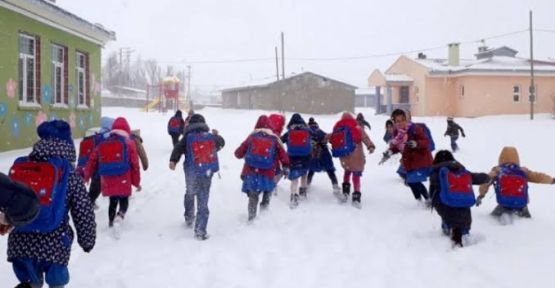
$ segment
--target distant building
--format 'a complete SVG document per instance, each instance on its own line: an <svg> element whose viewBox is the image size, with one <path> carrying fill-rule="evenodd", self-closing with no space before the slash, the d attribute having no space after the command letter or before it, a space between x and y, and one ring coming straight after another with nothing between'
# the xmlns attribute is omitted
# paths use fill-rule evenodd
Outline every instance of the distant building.
<svg viewBox="0 0 555 288"><path fill-rule="evenodd" d="M247 109L255 109L275 111L286 111L313 114L329 114L338 113L342 111L354 111L354 104L356 87L339 81L310 72L306 72L267 84L227 89L222 91L222 108Z"/></svg>
<svg viewBox="0 0 555 288"><path fill-rule="evenodd" d="M107 30L98 24L93 24L59 7L51 1L39 0L0 0L0 152L30 146L36 141L36 127L45 120L54 119L64 119L70 123L74 137L83 137L88 128L99 125L101 110L100 86L101 72L101 49L105 43L115 39L115 33Z"/></svg>
<svg viewBox="0 0 555 288"><path fill-rule="evenodd" d="M421 53L415 60L403 55L384 73L378 70L373 71L368 80L369 87L376 87L377 99L377 113L390 113L395 107L410 110L415 116L447 116L470 117L505 114L525 114L530 112L529 86L531 86L530 75L530 59L517 57L517 51L506 46L494 49L480 47L475 59L460 59L459 44L449 44L449 57L445 59L430 59ZM553 113L555 109L555 62L535 60L534 67L536 78L536 98L534 102L534 110L538 113Z"/></svg>
<svg viewBox="0 0 555 288"><path fill-rule="evenodd" d="M360 88L355 91L355 107L371 107L375 108L376 106L376 94L375 89L369 88Z"/></svg>

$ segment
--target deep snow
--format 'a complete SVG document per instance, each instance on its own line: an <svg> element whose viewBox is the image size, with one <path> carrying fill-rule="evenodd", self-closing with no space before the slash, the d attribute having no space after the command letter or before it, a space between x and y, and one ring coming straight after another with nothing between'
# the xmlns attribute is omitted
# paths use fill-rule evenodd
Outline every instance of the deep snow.
<svg viewBox="0 0 555 288"><path fill-rule="evenodd" d="M339 205L332 195L331 186L325 174L316 174L308 199L295 210L288 209L289 181L280 182L278 196L272 198L269 212L262 214L253 224L247 224L247 198L240 190L241 184L239 176L243 162L234 158L233 152L252 129L257 117L265 112L211 109L201 110L210 126L219 130L228 143L220 154L221 178L214 176L210 202L209 240L202 242L193 239L192 231L185 228L183 218L184 175L180 167L174 173L167 168L172 141L165 131L170 114L146 113L131 109L103 108L104 115L127 117L133 128L141 128L151 165L150 170L143 174L143 191L134 195L118 241L107 228L107 199L100 199L97 214L98 232L97 245L90 254L83 253L74 241L70 265L71 281L69 287L382 287L549 287L552 282L555 232L555 190L553 186L531 185L531 220L518 220L512 225L502 226L487 215L495 205L494 193L490 192L481 207L473 209L474 224L471 233L479 243L454 251L448 239L441 235L439 217L416 204L409 189L395 175L398 157L381 166L376 165L386 147L382 140L385 116L373 116L372 110L363 110L372 127L371 138L378 147L375 154L367 157L367 166L362 181L362 210L346 205ZM467 137L460 140L461 152L455 155L470 171L487 172L496 162L503 145L515 145L519 149L522 163L533 170L555 174L551 147L555 139L554 119L544 114L532 123L526 116L506 116L456 120L465 130ZM438 148L449 148L449 139L442 137L446 127L445 118L415 118L419 122L425 121L431 128ZM0 262L0 287L10 287L18 284L8 262ZM0 171L6 173L14 158L29 151L21 150L0 154ZM321 127L328 132L339 116L316 116ZM6 239L0 239L0 250L6 251ZM338 178L342 179L342 171L337 162Z"/></svg>

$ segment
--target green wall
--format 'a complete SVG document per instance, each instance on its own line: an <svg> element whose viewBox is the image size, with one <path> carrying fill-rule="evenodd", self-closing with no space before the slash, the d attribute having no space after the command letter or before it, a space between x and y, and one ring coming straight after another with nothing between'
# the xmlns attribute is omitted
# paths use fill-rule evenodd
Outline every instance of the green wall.
<svg viewBox="0 0 555 288"><path fill-rule="evenodd" d="M99 126L101 110L100 85L101 69L101 46L72 35L1 7L0 6L0 152L32 146L37 139L36 132L36 126L44 120L61 119L70 122L74 138L83 137L87 129ZM24 32L40 37L41 47L41 108L31 108L19 107L19 93L16 86L15 97L9 97L8 91L11 83L18 85L19 33ZM68 74L69 108L54 108L51 104L51 76L52 72L51 63L51 46L54 43L68 47ZM88 53L89 57L90 80L89 91L91 98L91 104L89 109L77 109L76 50Z"/></svg>

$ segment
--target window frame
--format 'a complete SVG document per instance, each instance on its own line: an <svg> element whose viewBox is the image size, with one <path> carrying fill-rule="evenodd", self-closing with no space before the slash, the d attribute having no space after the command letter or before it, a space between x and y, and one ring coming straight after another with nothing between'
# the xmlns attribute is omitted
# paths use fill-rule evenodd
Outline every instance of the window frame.
<svg viewBox="0 0 555 288"><path fill-rule="evenodd" d="M18 45L19 45L18 52L18 85L19 85L17 93L18 93L18 100L19 106L34 107L40 107L39 97L37 87L37 82L38 78L37 71L38 66L37 63L37 49L41 49L37 44L37 37L29 34L20 32L18 39L19 40ZM28 65L29 60L33 60L32 84L33 88L32 89L33 94L32 97L32 101L28 101L29 97L28 92L29 92ZM32 40L33 50L33 54L29 54L25 52L22 52L21 38L24 38L28 40Z"/></svg>
<svg viewBox="0 0 555 288"><path fill-rule="evenodd" d="M78 108L89 108L87 102L87 98L89 95L89 90L87 86L87 62L88 54L80 51L76 51L76 89L77 93L76 94L76 102ZM81 86L80 79L81 74L82 76L83 87ZM81 59L82 61L82 67L81 64Z"/></svg>
<svg viewBox="0 0 555 288"><path fill-rule="evenodd" d="M521 98L522 92L521 85L517 84L515 85L513 85L513 93L512 102L516 104L517 103L521 103L522 101L522 96ZM518 101L515 101L515 96L518 96ZM518 92L515 92L515 88L518 88Z"/></svg>
<svg viewBox="0 0 555 288"><path fill-rule="evenodd" d="M67 47L52 42L51 47L51 73L52 99L51 103L53 107L68 108L69 102L65 96L66 91L68 85L66 77L65 77L68 64L66 59ZM57 86L57 69L60 69L60 86L61 91L58 91ZM54 49L58 49L58 52L61 52L61 63L59 59L54 59ZM58 92L61 99L58 102Z"/></svg>

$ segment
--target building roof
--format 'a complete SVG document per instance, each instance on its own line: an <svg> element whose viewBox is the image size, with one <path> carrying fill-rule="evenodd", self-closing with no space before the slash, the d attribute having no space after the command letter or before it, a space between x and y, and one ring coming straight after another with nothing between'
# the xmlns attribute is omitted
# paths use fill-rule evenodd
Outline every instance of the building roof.
<svg viewBox="0 0 555 288"><path fill-rule="evenodd" d="M371 87L388 86L390 85L395 86L403 85L408 83L412 83L414 80L410 76L403 74L387 74L389 73L383 74L380 70L376 69L371 74L368 79L368 82Z"/></svg>
<svg viewBox="0 0 555 288"><path fill-rule="evenodd" d="M103 45L109 41L114 41L116 38L115 32L108 30L99 24L94 24L68 11L49 1L41 0L0 0L0 6L7 9L23 15L43 23L97 44Z"/></svg>
<svg viewBox="0 0 555 288"><path fill-rule="evenodd" d="M273 85L274 85L283 81L289 81L289 80L305 76L310 75L330 81L346 86L347 88L355 90L357 87L340 81L336 80L311 72L303 72L303 73L292 75L285 78L277 81L267 82L263 84L257 83L253 83L250 85L239 87L230 88L221 90L221 92L233 92L249 90L254 89L259 89L268 88Z"/></svg>

